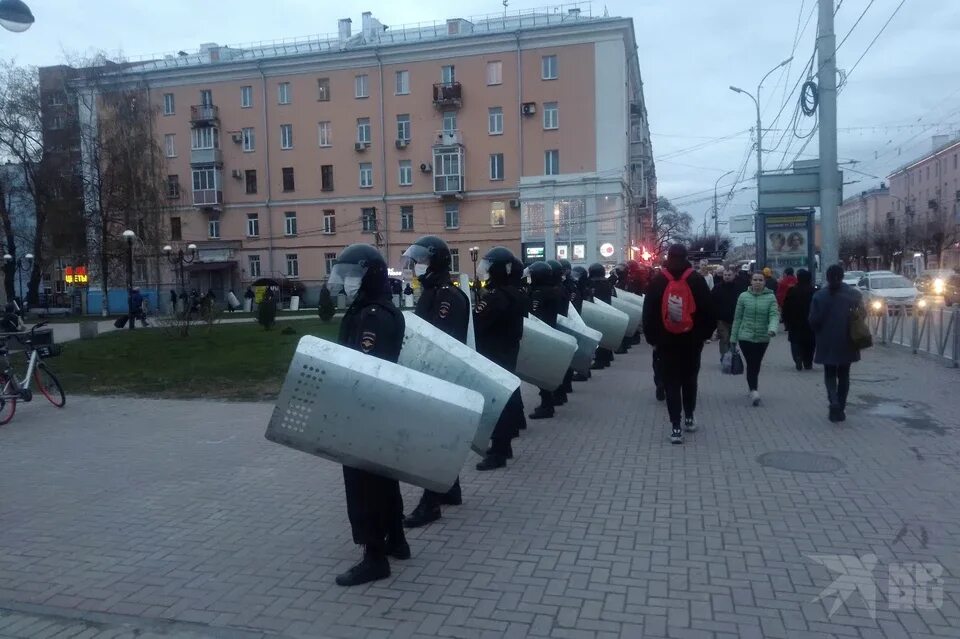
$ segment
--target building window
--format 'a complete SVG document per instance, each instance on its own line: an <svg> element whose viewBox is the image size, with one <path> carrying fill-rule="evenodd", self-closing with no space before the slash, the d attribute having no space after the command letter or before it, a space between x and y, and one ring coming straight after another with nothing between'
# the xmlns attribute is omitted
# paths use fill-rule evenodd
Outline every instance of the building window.
<svg viewBox="0 0 960 639"><path fill-rule="evenodd" d="M373 188L373 170L372 163L360 163L359 168L359 186L362 188Z"/></svg>
<svg viewBox="0 0 960 639"><path fill-rule="evenodd" d="M167 175L167 197L171 199L176 199L180 197L180 190L179 175Z"/></svg>
<svg viewBox="0 0 960 639"><path fill-rule="evenodd" d="M163 115L175 115L175 98L173 93L165 93L163 96Z"/></svg>
<svg viewBox="0 0 960 639"><path fill-rule="evenodd" d="M558 70L557 55L548 55L542 57L542 79L547 80L557 79L558 75Z"/></svg>
<svg viewBox="0 0 960 639"><path fill-rule="evenodd" d="M413 206L401 206L400 211L401 231L413 231L414 229Z"/></svg>
<svg viewBox="0 0 960 639"><path fill-rule="evenodd" d="M330 82L329 78L320 78L317 80L318 86L318 101L330 101L331 97Z"/></svg>
<svg viewBox="0 0 960 639"><path fill-rule="evenodd" d="M502 181L504 178L504 154L500 153L490 154L490 180L495 181Z"/></svg>
<svg viewBox="0 0 960 639"><path fill-rule="evenodd" d="M286 236L293 236L297 235L297 216L296 212L289 211L284 213L285 233Z"/></svg>
<svg viewBox="0 0 960 639"><path fill-rule="evenodd" d="M242 150L245 152L253 152L255 149L255 137L254 128L250 127L242 128L241 134L242 140Z"/></svg>
<svg viewBox="0 0 960 639"><path fill-rule="evenodd" d="M487 63L486 76L488 86L497 85L502 84L502 61L492 61Z"/></svg>
<svg viewBox="0 0 960 639"><path fill-rule="evenodd" d="M441 83L446 84L451 84L455 82L455 69L453 65L444 65L441 70Z"/></svg>
<svg viewBox="0 0 960 639"><path fill-rule="evenodd" d="M295 253L286 254L286 275L290 278L295 278L299 277L299 271L298 254Z"/></svg>
<svg viewBox="0 0 960 639"><path fill-rule="evenodd" d="M259 255L248 255L248 272L249 276L253 279L261 277L261 264Z"/></svg>
<svg viewBox="0 0 960 639"><path fill-rule="evenodd" d="M355 76L355 98L365 98L369 97L369 86L368 75L364 74Z"/></svg>
<svg viewBox="0 0 960 639"><path fill-rule="evenodd" d="M287 150L293 148L293 133L292 124L283 124L280 126L281 148Z"/></svg>
<svg viewBox="0 0 960 639"><path fill-rule="evenodd" d="M371 140L371 129L370 118L357 118L357 143L363 143L370 144Z"/></svg>
<svg viewBox="0 0 960 639"><path fill-rule="evenodd" d="M247 216L247 237L259 237L259 217L258 213L248 213Z"/></svg>
<svg viewBox="0 0 960 639"><path fill-rule="evenodd" d="M164 145L165 153L166 157L171 158L176 157L175 134L165 134L164 139Z"/></svg>
<svg viewBox="0 0 960 639"><path fill-rule="evenodd" d="M491 202L491 226L496 227L501 227L505 226L506 212L504 202Z"/></svg>
<svg viewBox="0 0 960 639"><path fill-rule="evenodd" d="M282 167L282 188L284 192L290 192L295 190L294 169L293 167Z"/></svg>
<svg viewBox="0 0 960 639"><path fill-rule="evenodd" d="M491 135L501 135L503 132L503 111L502 107L490 107L488 110L488 133Z"/></svg>
<svg viewBox="0 0 960 639"><path fill-rule="evenodd" d="M455 111L445 111L442 115L442 130L447 133L451 133L457 130L457 115Z"/></svg>
<svg viewBox="0 0 960 639"><path fill-rule="evenodd" d="M377 230L376 209L371 207L372 208L362 208L361 212L362 226L363 232L373 232Z"/></svg>
<svg viewBox="0 0 960 639"><path fill-rule="evenodd" d="M245 190L246 194L256 194L258 189L257 180L257 170L245 170Z"/></svg>
<svg viewBox="0 0 960 639"><path fill-rule="evenodd" d="M558 103L554 102L544 103L543 108L543 128L546 130L558 129L559 125L559 120Z"/></svg>
<svg viewBox="0 0 960 639"><path fill-rule="evenodd" d="M337 255L335 252L325 252L324 255L324 260L326 273L329 275L332 271Z"/></svg>
<svg viewBox="0 0 960 639"><path fill-rule="evenodd" d="M212 91L208 89L204 89L200 91L200 101L201 105L206 106L210 106L213 104L212 95Z"/></svg>
<svg viewBox="0 0 960 639"><path fill-rule="evenodd" d="M182 241L182 226L180 217L170 217L170 237L172 241Z"/></svg>
<svg viewBox="0 0 960 639"><path fill-rule="evenodd" d="M58 114L53 116L50 129L55 130L62 130L65 126L65 120L64 116Z"/></svg>
<svg viewBox="0 0 960 639"><path fill-rule="evenodd" d="M448 203L444 205L445 219L445 228L450 229L455 229L459 228L459 215L460 211L458 203Z"/></svg>
<svg viewBox="0 0 960 639"><path fill-rule="evenodd" d="M333 165L321 165L321 191L334 191L334 180Z"/></svg>
<svg viewBox="0 0 960 639"><path fill-rule="evenodd" d="M544 153L545 163L544 175L560 175L559 162L559 150L549 150Z"/></svg>
<svg viewBox="0 0 960 639"><path fill-rule="evenodd" d="M408 143L411 139L411 123L409 114L401 114L397 116L397 139Z"/></svg>
<svg viewBox="0 0 960 639"><path fill-rule="evenodd" d="M191 137L192 150L205 150L219 148L219 130L214 127L200 127L192 130Z"/></svg>
<svg viewBox="0 0 960 639"><path fill-rule="evenodd" d="M291 103L291 87L289 82L282 82L278 84L278 104L285 105Z"/></svg>
<svg viewBox="0 0 960 639"><path fill-rule="evenodd" d="M328 147L332 146L332 129L331 122L327 121L323 121L318 123L318 141L320 147Z"/></svg>
<svg viewBox="0 0 960 639"><path fill-rule="evenodd" d="M134 280L141 282L147 282L147 267L146 260L141 258L137 258L134 263L135 268L134 271Z"/></svg>
<svg viewBox="0 0 960 639"><path fill-rule="evenodd" d="M464 188L464 176L462 172L461 154L459 150L445 152L435 152L433 165L434 187L435 192L462 192Z"/></svg>
<svg viewBox="0 0 960 639"><path fill-rule="evenodd" d="M208 237L211 239L218 239L220 236L220 223L219 219L210 219L208 222Z"/></svg>
<svg viewBox="0 0 960 639"><path fill-rule="evenodd" d="M334 234L336 231L336 223L335 210L323 210L323 234Z"/></svg>
<svg viewBox="0 0 960 639"><path fill-rule="evenodd" d="M458 273L460 272L460 257L458 248L450 248L451 258L451 272Z"/></svg>
<svg viewBox="0 0 960 639"><path fill-rule="evenodd" d="M411 186L413 183L413 173L411 160L401 160L399 163L399 186Z"/></svg>
<svg viewBox="0 0 960 639"><path fill-rule="evenodd" d="M410 81L409 71L405 70L401 70L395 72L395 91L396 95L407 95L410 91Z"/></svg>
<svg viewBox="0 0 960 639"><path fill-rule="evenodd" d="M253 104L253 87L249 85L241 87L241 108L252 108Z"/></svg>
<svg viewBox="0 0 960 639"><path fill-rule="evenodd" d="M193 191L215 190L219 190L219 175L217 170L212 167L207 167L192 170Z"/></svg>

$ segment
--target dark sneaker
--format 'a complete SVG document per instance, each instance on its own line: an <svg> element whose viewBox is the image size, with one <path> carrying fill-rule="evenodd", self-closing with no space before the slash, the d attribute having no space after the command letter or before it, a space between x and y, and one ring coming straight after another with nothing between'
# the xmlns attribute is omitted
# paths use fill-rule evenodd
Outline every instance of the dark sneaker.
<svg viewBox="0 0 960 639"><path fill-rule="evenodd" d="M840 417L841 411L839 407L834 405L829 406L829 421L834 423L842 421Z"/></svg>
<svg viewBox="0 0 960 639"><path fill-rule="evenodd" d="M843 422L846 420L845 409L846 408L840 407L838 411L838 420L839 422Z"/></svg>
<svg viewBox="0 0 960 639"><path fill-rule="evenodd" d="M337 576L335 581L337 585L346 587L359 585L387 578L391 575L389 563L386 557L375 557L367 553L361 561L342 574Z"/></svg>
<svg viewBox="0 0 960 639"><path fill-rule="evenodd" d="M693 417L689 417L685 419L685 428L686 432L692 433L698 431L698 426L697 426Z"/></svg>
<svg viewBox="0 0 960 639"><path fill-rule="evenodd" d="M403 522L404 528L416 528L424 526L441 518L441 510L439 505L432 506L421 502L410 515L404 518ZM388 550L388 554L394 557L393 553Z"/></svg>
<svg viewBox="0 0 960 639"><path fill-rule="evenodd" d="M489 454L484 457L484 459L475 466L478 471L487 471L501 468L506 466L506 459L504 456L495 454Z"/></svg>
<svg viewBox="0 0 960 639"><path fill-rule="evenodd" d="M665 389L662 387L658 387L656 390L656 400L659 401L665 401L666 397Z"/></svg>
<svg viewBox="0 0 960 639"><path fill-rule="evenodd" d="M795 360L795 366L797 371L801 371L803 370L803 366L802 361L798 359L799 360Z"/></svg>
<svg viewBox="0 0 960 639"><path fill-rule="evenodd" d="M671 444L683 444L683 433L680 427L673 427L671 434Z"/></svg>

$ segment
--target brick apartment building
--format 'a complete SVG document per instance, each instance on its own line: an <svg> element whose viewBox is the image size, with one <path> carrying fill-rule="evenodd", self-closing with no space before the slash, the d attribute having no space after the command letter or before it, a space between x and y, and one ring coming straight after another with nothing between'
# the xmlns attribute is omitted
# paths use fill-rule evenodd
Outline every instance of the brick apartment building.
<svg viewBox="0 0 960 639"><path fill-rule="evenodd" d="M191 287L240 292L260 277L297 280L306 285L310 304L339 251L348 244L366 241L379 247L393 266L416 236L429 233L445 237L455 254L453 269L473 273L468 249L506 245L528 259L566 257L579 264L623 261L649 236L657 190L632 19L590 16L576 8L540 10L473 20L452 19L432 25L390 28L364 12L360 32L354 34L351 19L340 20L337 35L239 47L205 44L200 51L125 65L113 79L147 88L156 110L156 140L166 156L168 241L177 248L196 242L200 259L189 266ZM137 283L166 291L176 279L165 267L155 283L145 268Z"/></svg>

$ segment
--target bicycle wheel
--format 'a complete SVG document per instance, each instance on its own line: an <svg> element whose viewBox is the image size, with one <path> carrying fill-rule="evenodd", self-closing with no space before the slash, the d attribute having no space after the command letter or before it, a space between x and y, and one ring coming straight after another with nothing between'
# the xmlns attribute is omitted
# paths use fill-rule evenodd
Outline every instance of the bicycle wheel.
<svg viewBox="0 0 960 639"><path fill-rule="evenodd" d="M48 368L41 362L35 370L34 376L38 391L44 395L55 407L62 408L65 404L65 394L58 380Z"/></svg>
<svg viewBox="0 0 960 639"><path fill-rule="evenodd" d="M6 374L0 373L0 426L10 422L14 416L16 409L16 399L3 397L8 393L9 379Z"/></svg>

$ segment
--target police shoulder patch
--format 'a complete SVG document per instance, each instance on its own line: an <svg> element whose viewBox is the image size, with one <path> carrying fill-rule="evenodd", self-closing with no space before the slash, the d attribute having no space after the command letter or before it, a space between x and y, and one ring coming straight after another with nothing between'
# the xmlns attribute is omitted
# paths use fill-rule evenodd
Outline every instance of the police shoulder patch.
<svg viewBox="0 0 960 639"><path fill-rule="evenodd" d="M475 309L475 313L480 313L484 311L484 310L487 306L487 302L483 300L476 305Z"/></svg>
<svg viewBox="0 0 960 639"><path fill-rule="evenodd" d="M373 350L376 344L376 333L371 331L365 331L361 334L360 344L362 352L367 353Z"/></svg>
<svg viewBox="0 0 960 639"><path fill-rule="evenodd" d="M445 301L440 304L438 311L439 319L446 319L451 311L451 305L449 301Z"/></svg>

